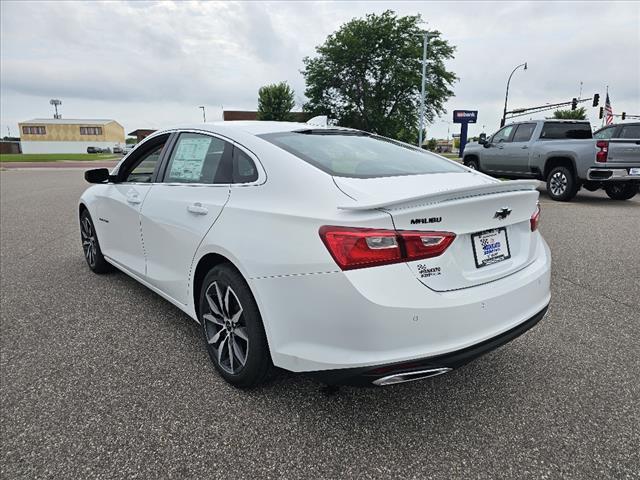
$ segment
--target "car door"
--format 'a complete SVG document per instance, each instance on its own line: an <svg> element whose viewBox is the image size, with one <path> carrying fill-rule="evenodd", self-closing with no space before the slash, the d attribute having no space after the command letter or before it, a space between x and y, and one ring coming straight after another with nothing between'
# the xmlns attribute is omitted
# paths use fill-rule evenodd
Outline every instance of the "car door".
<svg viewBox="0 0 640 480"><path fill-rule="evenodd" d="M494 172L499 172L504 170L505 160L503 154L505 144L509 142L513 132L515 129L515 125L510 125L503 128L494 134L491 139L486 145L486 147L482 154L481 163L481 168L483 171Z"/></svg>
<svg viewBox="0 0 640 480"><path fill-rule="evenodd" d="M100 242L103 254L120 266L140 276L145 276L145 260L140 227L140 214L142 205L152 186L152 182L157 174L160 163L169 134L165 134L149 139L134 152L125 159L118 169L115 182L111 183L103 190L97 203L99 230L101 238Z"/></svg>
<svg viewBox="0 0 640 480"><path fill-rule="evenodd" d="M536 126L536 123L523 123L517 125L515 130L511 137L510 141L504 142L502 145L503 147L500 153L502 157L501 162L502 171L504 172L528 175L531 173L529 169L529 147L530 141Z"/></svg>
<svg viewBox="0 0 640 480"><path fill-rule="evenodd" d="M233 144L212 134L186 131L179 133L165 160L160 181L155 184L147 195L141 211L141 227L147 261L146 280L178 303L188 304L188 284L192 262L196 251L203 238L212 227L229 199L232 170L232 158Z"/></svg>

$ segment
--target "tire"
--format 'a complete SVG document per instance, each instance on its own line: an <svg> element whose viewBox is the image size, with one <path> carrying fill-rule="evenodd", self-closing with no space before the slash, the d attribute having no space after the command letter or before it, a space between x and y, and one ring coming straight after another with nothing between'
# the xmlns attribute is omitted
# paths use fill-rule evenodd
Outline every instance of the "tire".
<svg viewBox="0 0 640 480"><path fill-rule="evenodd" d="M230 384L239 388L252 388L265 383L272 369L272 363L260 313L249 287L241 275L227 263L212 268L202 282L199 305L199 317L208 354L217 371Z"/></svg>
<svg viewBox="0 0 640 480"><path fill-rule="evenodd" d="M80 216L80 229L82 246L85 259L89 267L94 273L101 274L107 273L113 270L113 266L106 261L102 253L94 225L88 210L84 210Z"/></svg>
<svg viewBox="0 0 640 480"><path fill-rule="evenodd" d="M573 199L577 193L579 187L575 176L571 170L563 166L558 166L553 168L552 168L547 177L547 192L550 198L557 201L569 201Z"/></svg>
<svg viewBox="0 0 640 480"><path fill-rule="evenodd" d="M480 171L479 165L478 161L474 158L467 160L464 163L467 167L477 171Z"/></svg>
<svg viewBox="0 0 640 480"><path fill-rule="evenodd" d="M618 182L605 186L605 192L611 199L616 200L628 200L634 197L638 191L638 185L630 182Z"/></svg>

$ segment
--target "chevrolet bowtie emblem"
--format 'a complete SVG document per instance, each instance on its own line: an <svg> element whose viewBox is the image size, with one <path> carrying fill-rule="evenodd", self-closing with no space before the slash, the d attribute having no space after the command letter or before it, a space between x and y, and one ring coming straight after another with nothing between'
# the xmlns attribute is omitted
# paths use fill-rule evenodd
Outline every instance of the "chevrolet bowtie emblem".
<svg viewBox="0 0 640 480"><path fill-rule="evenodd" d="M501 209L500 209L495 212L494 218L496 218L502 220L506 219L511 213L513 211L509 208L505 207Z"/></svg>

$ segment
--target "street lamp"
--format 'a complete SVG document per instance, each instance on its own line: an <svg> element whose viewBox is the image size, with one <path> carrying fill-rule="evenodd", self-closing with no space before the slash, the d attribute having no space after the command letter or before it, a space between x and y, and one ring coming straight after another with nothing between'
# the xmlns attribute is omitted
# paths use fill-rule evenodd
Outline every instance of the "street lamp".
<svg viewBox="0 0 640 480"><path fill-rule="evenodd" d="M199 106L198 108L202 109L203 118L203 122L206 123L206 117L205 106Z"/></svg>
<svg viewBox="0 0 640 480"><path fill-rule="evenodd" d="M505 124L507 109L507 104L509 89L510 80L517 69L524 66L524 70L527 70L527 62L524 63L517 66L516 66L509 76L507 84L505 98L505 102L502 120L501 121L500 127L503 127Z"/></svg>
<svg viewBox="0 0 640 480"><path fill-rule="evenodd" d="M420 105L419 122L419 134L418 147L422 149L424 123L425 105L426 70L427 60L427 54L429 38L436 36L436 35L423 30L422 34L423 38L423 49L422 72L421 99Z"/></svg>

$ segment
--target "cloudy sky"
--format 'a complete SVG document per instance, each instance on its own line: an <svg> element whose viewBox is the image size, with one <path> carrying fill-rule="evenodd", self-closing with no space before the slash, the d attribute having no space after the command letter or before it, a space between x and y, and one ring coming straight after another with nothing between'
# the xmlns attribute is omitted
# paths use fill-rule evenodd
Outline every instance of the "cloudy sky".
<svg viewBox="0 0 640 480"><path fill-rule="evenodd" d="M428 137L446 137L448 129L459 131L450 122L452 109L479 109L479 122L469 132L494 131L501 115L506 80L513 67L527 60L530 69L516 72L512 81L509 106L513 108L565 101L577 96L583 81L583 97L603 92L608 84L614 112L640 113L640 2L495 3L411 2L207 2L203 3L83 2L35 2L3 0L0 4L1 31L0 110L1 136L18 133L17 121L52 116L51 98L62 99L62 118L114 118L124 125L126 131L202 121L200 105L206 105L208 120L220 120L222 109L256 109L259 86L285 80L295 89L299 107L304 101L304 79L300 73L303 57L314 54L314 48L343 23L355 17L391 8L402 14L422 14L430 29L437 29L457 48L456 57L448 65L460 77L454 88L455 96L447 103L448 114L429 127ZM589 102L588 115L593 124L600 122Z"/></svg>

